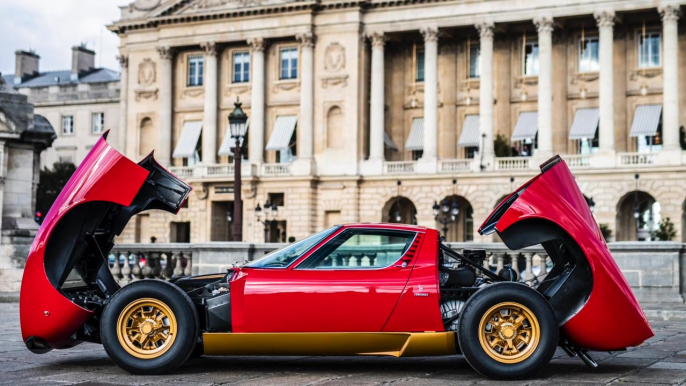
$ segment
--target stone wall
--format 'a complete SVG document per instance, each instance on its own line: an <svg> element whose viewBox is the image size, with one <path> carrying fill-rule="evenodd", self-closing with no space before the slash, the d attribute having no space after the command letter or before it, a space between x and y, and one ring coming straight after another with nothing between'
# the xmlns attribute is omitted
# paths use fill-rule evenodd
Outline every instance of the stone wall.
<svg viewBox="0 0 686 386"><path fill-rule="evenodd" d="M612 254L635 294L640 302L684 302L686 277L686 244L671 242L618 242L609 244ZM177 256L191 257L191 268L186 270L186 274L196 275L223 272L234 265L254 260L284 245L271 243L259 244L224 242L181 244L177 243L159 244L139 244L117 245L112 253L117 254L145 256L146 260L165 259L169 256L172 266L176 266ZM486 249L491 269L499 269L505 264L511 264L524 280L532 280L533 270L548 258L540 246L532 247L519 251L510 251L503 243L448 243L452 249L460 251L464 249ZM165 277L158 267L156 277ZM153 275L155 262L153 268L146 271Z"/></svg>

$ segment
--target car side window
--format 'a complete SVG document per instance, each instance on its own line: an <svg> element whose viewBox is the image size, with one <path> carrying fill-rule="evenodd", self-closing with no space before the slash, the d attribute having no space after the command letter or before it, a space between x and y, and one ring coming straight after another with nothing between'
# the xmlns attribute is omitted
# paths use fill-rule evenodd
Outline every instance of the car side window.
<svg viewBox="0 0 686 386"><path fill-rule="evenodd" d="M344 231L313 254L297 267L297 269L376 269L387 267L398 261L409 248L417 233L404 231L365 229L349 229Z"/></svg>

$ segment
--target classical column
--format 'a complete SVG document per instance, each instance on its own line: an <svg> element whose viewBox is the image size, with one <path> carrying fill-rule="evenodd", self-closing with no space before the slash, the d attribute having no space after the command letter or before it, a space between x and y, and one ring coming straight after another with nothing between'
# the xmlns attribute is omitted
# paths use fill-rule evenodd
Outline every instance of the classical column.
<svg viewBox="0 0 686 386"><path fill-rule="evenodd" d="M301 61L300 72L301 84L300 107L300 115L298 125L299 137L297 159L300 161L310 161L313 156L313 137L314 133L313 124L314 84L314 35L310 32L296 35L296 39L301 42Z"/></svg>
<svg viewBox="0 0 686 386"><path fill-rule="evenodd" d="M607 153L615 152L614 129L614 102L613 59L613 30L615 15L613 10L598 12L594 14L599 30L599 62L600 66L599 77L599 113L600 117L599 128L599 151Z"/></svg>
<svg viewBox="0 0 686 386"><path fill-rule="evenodd" d="M162 166L169 166L171 163L172 122L172 98L173 94L172 83L172 65L173 51L169 46L157 47L160 58L160 64L159 93L160 97L159 118L158 143L155 153L155 157Z"/></svg>
<svg viewBox="0 0 686 386"><path fill-rule="evenodd" d="M494 158L494 135L493 131L494 127L493 112L494 99L493 80L493 48L494 24L486 22L475 26L480 33L480 61L479 112L479 123L482 136L483 146L482 150L485 162Z"/></svg>
<svg viewBox="0 0 686 386"><path fill-rule="evenodd" d="M666 151L680 151L679 132L679 79L678 68L679 62L678 55L679 51L678 42L678 28L677 23L680 9L678 5L667 5L657 8L663 20L663 46L664 48L662 56L663 60L663 93L663 149Z"/></svg>
<svg viewBox="0 0 686 386"><path fill-rule="evenodd" d="M127 128L127 108L128 86L128 55L122 54L117 56L121 66L120 85L120 97L119 112L119 126L117 136L118 150L123 154L129 154L126 148Z"/></svg>
<svg viewBox="0 0 686 386"><path fill-rule="evenodd" d="M438 119L438 104L437 95L438 91L437 84L438 58L437 45L439 32L437 28L433 27L424 27L420 31L424 38L425 69L424 88L424 134L423 153L422 160L429 162L436 162L438 157L437 151L438 147L438 127L437 123Z"/></svg>
<svg viewBox="0 0 686 386"><path fill-rule="evenodd" d="M385 77L384 72L384 53L385 37L382 32L373 32L367 35L371 42L371 69L370 112L370 148L369 161L383 162L384 158L384 126L385 120L384 116L385 110L385 97L384 90L385 86L384 81Z"/></svg>
<svg viewBox="0 0 686 386"><path fill-rule="evenodd" d="M261 164L264 160L264 150L265 144L264 140L265 132L265 76L264 53L266 43L263 38L252 38L247 41L251 48L252 55L251 60L251 64L252 70L250 75L252 87L251 94L250 119L249 136L249 160L251 164Z"/></svg>
<svg viewBox="0 0 686 386"><path fill-rule="evenodd" d="M215 42L207 42L200 45L204 52L204 72L203 79L205 91L204 102L204 114L202 134L202 164L215 164L217 153L217 123L218 85L217 54Z"/></svg>
<svg viewBox="0 0 686 386"><path fill-rule="evenodd" d="M552 113L552 42L553 20L549 17L535 18L534 23L538 32L539 58L538 91L538 149L537 154L543 157L549 157L553 155Z"/></svg>

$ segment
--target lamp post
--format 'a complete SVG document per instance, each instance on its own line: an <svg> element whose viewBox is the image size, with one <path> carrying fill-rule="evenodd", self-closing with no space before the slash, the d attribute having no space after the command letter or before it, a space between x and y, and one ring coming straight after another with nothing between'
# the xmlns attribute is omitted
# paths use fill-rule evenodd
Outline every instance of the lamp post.
<svg viewBox="0 0 686 386"><path fill-rule="evenodd" d="M453 196L449 201L446 197L442 200L440 205L436 200L432 208L435 220L443 225L442 229L444 238L447 238L447 233L449 229L448 225L457 221L457 217L459 213L459 205L456 198ZM457 179L453 179L454 192L457 183Z"/></svg>
<svg viewBox="0 0 686 386"><path fill-rule="evenodd" d="M241 186L241 169L242 151L241 147L245 134L247 120L248 118L241 108L242 103L237 97L234 110L228 117L231 137L235 139L234 154L234 204L233 241L242 241L242 209Z"/></svg>
<svg viewBox="0 0 686 386"><path fill-rule="evenodd" d="M259 201L255 209L255 214L258 222L263 224L264 228L264 242L267 243L268 241L269 230L269 226L271 222L276 220L278 213L278 209L276 203L270 203L268 199L264 205L264 210L265 218L266 219L262 220L262 208L259 203ZM272 218L270 220L270 214Z"/></svg>

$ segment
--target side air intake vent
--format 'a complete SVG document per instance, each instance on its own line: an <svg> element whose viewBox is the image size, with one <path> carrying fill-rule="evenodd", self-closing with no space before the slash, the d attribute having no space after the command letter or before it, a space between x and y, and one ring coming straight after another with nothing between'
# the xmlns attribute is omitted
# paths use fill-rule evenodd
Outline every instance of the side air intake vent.
<svg viewBox="0 0 686 386"><path fill-rule="evenodd" d="M423 233L418 233L414 240L410 246L406 254L405 253L405 258L414 258L415 255L418 250L424 235Z"/></svg>

